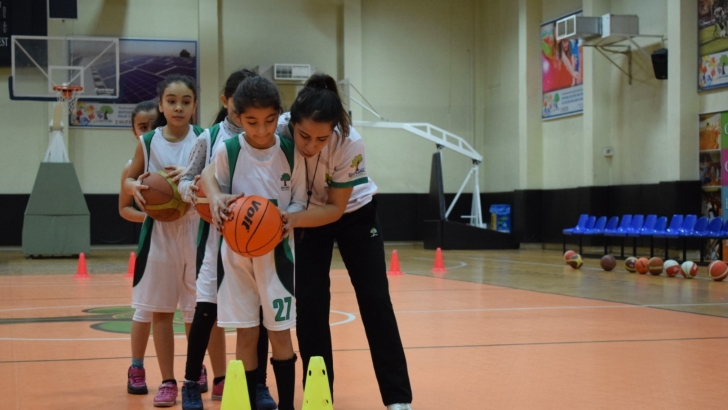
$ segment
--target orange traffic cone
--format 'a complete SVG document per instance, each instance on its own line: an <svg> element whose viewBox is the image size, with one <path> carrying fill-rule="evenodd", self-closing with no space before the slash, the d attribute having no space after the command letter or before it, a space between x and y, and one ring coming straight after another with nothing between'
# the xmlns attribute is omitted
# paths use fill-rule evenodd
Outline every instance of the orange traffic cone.
<svg viewBox="0 0 728 410"><path fill-rule="evenodd" d="M386 272L389 275L403 275L403 273L400 269L397 250L393 250L391 259L390 264L390 270Z"/></svg>
<svg viewBox="0 0 728 410"><path fill-rule="evenodd" d="M431 271L432 273L439 274L443 274L447 272L447 270L445 267L441 249L437 247L434 263L433 269Z"/></svg>
<svg viewBox="0 0 728 410"><path fill-rule="evenodd" d="M88 273L85 254L80 252L79 256L77 268L77 272L74 278L90 278L90 275Z"/></svg>
<svg viewBox="0 0 728 410"><path fill-rule="evenodd" d="M134 274L136 258L135 252L131 252L129 259L127 272L125 276L123 277L128 278L133 278Z"/></svg>

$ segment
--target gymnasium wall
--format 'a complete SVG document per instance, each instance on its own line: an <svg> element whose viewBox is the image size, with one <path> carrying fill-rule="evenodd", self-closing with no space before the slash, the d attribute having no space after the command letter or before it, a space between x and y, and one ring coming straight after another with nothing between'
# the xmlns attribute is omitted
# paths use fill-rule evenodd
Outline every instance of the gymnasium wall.
<svg viewBox="0 0 728 410"><path fill-rule="evenodd" d="M600 206L568 206L572 193L610 185L610 202L624 204L639 186L650 192L683 192L678 180L697 180L697 143L689 145L697 135L697 117L692 131L677 141L671 133L668 82L655 80L649 60L633 49L633 84L603 57L592 50L585 50L585 86L592 87L591 113L541 122L528 129L530 140L524 140L519 127L531 106L523 101L523 73L540 76L540 57L522 44L538 41L538 32L520 30L526 14L538 24L584 8L596 15L604 13L639 14L642 33L670 34L668 10L677 0L465 0L450 3L434 0L281 0L272 3L250 0L129 0L125 1L79 2L79 20L49 23L49 35L85 35L198 40L213 57L201 60L200 73L204 81L201 124L206 125L218 107L218 93L228 74L239 67L281 63L307 63L338 78L349 77L369 101L390 121L426 121L462 136L485 157L479 172L485 216L490 203L510 202L518 216L514 218L520 240L552 240L552 232L581 212L602 212ZM430 157L435 145L403 131L363 129L371 173L382 194L382 218L391 233L387 239L407 240L421 239L421 211L429 185ZM113 218L121 168L132 155L135 143L129 130L71 130L66 133L69 152L92 212L93 241L104 244L129 235L129 228ZM0 179L0 195L11 210L1 222L20 220L46 145L50 103L8 101L7 84L10 69L0 70L0 143L0 171L11 177ZM455 193L470 167L469 159L444 150L445 192ZM695 96L700 112L728 110L728 93L719 89ZM551 226L543 223L536 208L564 210ZM614 146L616 155L609 161L600 154L603 146ZM355 119L375 120L374 116L353 106ZM668 35L667 45L673 58L680 44ZM637 39L650 53L658 44L650 39ZM681 50L686 59L696 52L689 43ZM296 92L296 86L282 86L284 97ZM469 197L461 199L462 213L467 213ZM695 170L693 174L674 171L678 167ZM414 209L405 218L397 209ZM525 146L532 150L527 159L522 155ZM210 24L208 10L217 12ZM615 61L625 65L623 56L615 56ZM20 244L14 239L0 244Z"/></svg>

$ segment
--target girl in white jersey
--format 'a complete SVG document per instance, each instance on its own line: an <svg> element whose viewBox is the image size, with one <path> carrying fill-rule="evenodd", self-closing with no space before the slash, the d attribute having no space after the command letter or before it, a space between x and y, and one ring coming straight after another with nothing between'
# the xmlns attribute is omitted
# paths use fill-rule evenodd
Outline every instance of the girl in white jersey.
<svg viewBox="0 0 728 410"><path fill-rule="evenodd" d="M154 342L163 381L154 400L154 407L169 407L176 403L177 385L173 370L174 352L173 317L178 305L185 316L191 319L195 304L195 242L199 220L194 210L190 210L177 221L161 222L146 218L142 229L133 282L132 307L153 312L153 328ZM163 169L171 164L185 164L201 130L189 123L197 106L196 84L192 78L180 75L169 75L158 86L160 114L155 122L154 130L142 136L131 165L125 185L125 191L133 196L143 211L145 201L140 193L147 188L140 182L148 173Z"/></svg>
<svg viewBox="0 0 728 410"><path fill-rule="evenodd" d="M302 198L296 198L297 203L303 202L307 210L283 215L286 231L295 228L296 264L295 268L297 319L296 333L305 370L312 356L323 356L333 394L334 369L329 322L330 300L330 282L329 275L334 241L336 241L354 288L367 338L382 399L388 410L411 410L412 395L405 356L389 293L381 228L376 212L376 185L367 176L366 154L361 136L352 128L339 96L335 80L325 74L315 74L307 82L292 105L288 130L296 145L294 180L303 173L306 188Z"/></svg>
<svg viewBox="0 0 728 410"><path fill-rule="evenodd" d="M128 370L127 393L132 394L147 394L148 390L145 379L144 358L151 328L152 313L138 308L133 315L131 334L131 365ZM136 106L131 115L132 131L136 140L149 131L157 116L157 104L153 101L144 101ZM123 169L121 177L121 188L119 196L119 215L130 222L141 223L145 220L146 214L135 207L133 196L128 194L124 190L124 184L132 162L130 159Z"/></svg>
<svg viewBox="0 0 728 410"><path fill-rule="evenodd" d="M182 410L197 410L203 408L201 392L196 382L204 371L204 355L209 343L210 358L215 376L213 380L212 400L221 400L223 391L226 365L225 348L225 332L223 328L216 326L217 316L218 267L220 263L219 250L221 236L215 228L211 229L210 224L201 219L198 236L197 251L197 303L188 341L185 383L182 389ZM232 73L226 81L221 98L223 105L211 127L201 134L189 158L185 172L179 184L179 191L186 202L196 202L197 180L205 166L209 164L216 151L224 145L224 141L237 136L243 132L239 118L235 113L233 94L242 81L257 74L249 69L241 69ZM256 399L259 410L275 410L277 406L272 398L266 385L267 373L267 365L259 366L256 387ZM268 352L268 337L265 327L261 325L257 350L259 363L266 363Z"/></svg>
<svg viewBox="0 0 728 410"><path fill-rule="evenodd" d="M218 302L218 326L237 328L236 358L243 361L248 387L255 384L256 368L266 365L258 362L256 351L260 318L259 310L262 305L264 325L267 329L272 348L271 362L275 375L279 398L278 410L294 410L295 356L289 331L295 324L295 304L293 298L293 238L286 238L271 252L261 257L247 258L236 254L223 242L221 249L224 276L219 279ZM225 216L219 211L240 195L260 195L273 201L279 209L284 210L290 205L294 185L287 182L293 171L293 141L279 138L275 133L281 106L280 97L274 84L265 78L256 76L243 81L234 94L235 111L245 132L224 142L224 149L217 150L214 161L202 174L204 186L210 199L212 213L218 226ZM255 390L249 387L251 408L256 410Z"/></svg>

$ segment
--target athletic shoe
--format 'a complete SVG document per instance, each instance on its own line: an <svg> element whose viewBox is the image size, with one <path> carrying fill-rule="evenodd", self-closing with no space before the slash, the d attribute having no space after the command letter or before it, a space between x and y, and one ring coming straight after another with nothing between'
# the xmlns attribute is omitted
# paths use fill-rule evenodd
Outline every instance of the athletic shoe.
<svg viewBox="0 0 728 410"><path fill-rule="evenodd" d="M199 384L193 381L187 381L183 384L182 391L182 410L203 410L203 405L202 401L200 388Z"/></svg>
<svg viewBox="0 0 728 410"><path fill-rule="evenodd" d="M208 384L207 373L205 365L203 363L200 378L198 382L198 384L200 387L200 392L205 394L208 390Z"/></svg>
<svg viewBox="0 0 728 410"><path fill-rule="evenodd" d="M130 394L140 395L143 394L148 394L148 389L145 380L145 368L130 367L128 370L128 377L127 392Z"/></svg>
<svg viewBox="0 0 728 410"><path fill-rule="evenodd" d="M412 410L410 404L408 403L399 403L397 404L392 404L387 406L387 410Z"/></svg>
<svg viewBox="0 0 728 410"><path fill-rule="evenodd" d="M155 396L153 405L156 407L170 407L176 405L176 399L178 392L178 387L176 382L167 382L160 385L159 390L156 396Z"/></svg>
<svg viewBox="0 0 728 410"><path fill-rule="evenodd" d="M212 400L217 401L221 401L222 399L225 384L225 380L224 379L219 382L220 383L214 384L213 382L213 386L211 396Z"/></svg>
<svg viewBox="0 0 728 410"><path fill-rule="evenodd" d="M258 410L277 410L277 404L270 395L268 387L260 383L256 385L256 401Z"/></svg>

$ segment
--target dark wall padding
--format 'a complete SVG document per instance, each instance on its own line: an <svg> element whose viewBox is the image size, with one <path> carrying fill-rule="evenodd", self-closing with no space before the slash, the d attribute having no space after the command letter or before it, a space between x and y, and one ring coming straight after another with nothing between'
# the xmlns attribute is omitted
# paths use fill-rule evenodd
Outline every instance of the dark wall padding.
<svg viewBox="0 0 728 410"><path fill-rule="evenodd" d="M490 225L490 204L511 204L511 228L517 242L531 242L562 243L562 229L575 225L581 213L602 216L655 213L661 216L671 216L675 214L700 214L701 187L698 181L674 181L655 184L597 187L585 187L551 190L518 190L510 192L481 194L481 204L484 220ZM424 223L428 207L428 194L377 194L378 213L382 226L383 238L388 241L421 241L425 239ZM85 198L91 215L91 241L92 245L111 244L137 244L140 225L123 220L117 213L118 196L114 194L86 194ZM23 218L29 195L25 194L0 195L0 200L3 205L0 215L0 246L20 246ZM449 216L449 221L464 222L460 215L470 215L472 194L462 194ZM445 194L446 206L451 204L455 194Z"/></svg>

